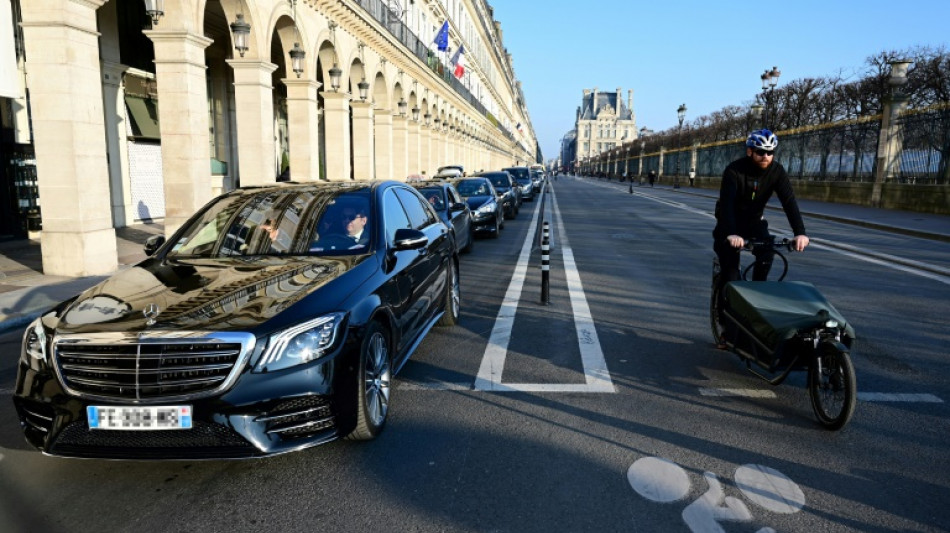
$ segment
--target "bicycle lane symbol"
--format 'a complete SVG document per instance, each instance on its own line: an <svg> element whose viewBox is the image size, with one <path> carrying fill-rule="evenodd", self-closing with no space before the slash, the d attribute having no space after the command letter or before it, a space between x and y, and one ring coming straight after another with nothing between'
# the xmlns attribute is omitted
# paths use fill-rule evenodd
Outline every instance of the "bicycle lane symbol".
<svg viewBox="0 0 950 533"><path fill-rule="evenodd" d="M805 505L804 493L796 483L779 471L760 465L741 465L736 471L734 477L736 485L745 497L755 504L775 513L790 514L800 511ZM699 498L685 507L681 517L693 533L726 533L719 521L750 522L754 519L746 504L739 498L725 496L721 483L715 473L705 472L703 476L707 484L707 491ZM680 466L666 459L655 457L647 457L638 460L631 465L627 473L628 480L632 488L646 499L659 503L672 503L686 498L690 491L691 485L687 472ZM764 526L756 533L775 533L774 529Z"/></svg>

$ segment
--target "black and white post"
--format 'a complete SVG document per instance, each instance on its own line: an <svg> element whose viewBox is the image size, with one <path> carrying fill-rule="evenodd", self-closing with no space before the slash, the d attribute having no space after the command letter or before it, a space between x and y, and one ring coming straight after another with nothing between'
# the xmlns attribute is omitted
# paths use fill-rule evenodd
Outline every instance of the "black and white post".
<svg viewBox="0 0 950 533"><path fill-rule="evenodd" d="M542 234L541 257L542 284L541 289L541 303L545 305L549 304L549 282L550 260L549 227L549 224L546 220L543 224Z"/></svg>

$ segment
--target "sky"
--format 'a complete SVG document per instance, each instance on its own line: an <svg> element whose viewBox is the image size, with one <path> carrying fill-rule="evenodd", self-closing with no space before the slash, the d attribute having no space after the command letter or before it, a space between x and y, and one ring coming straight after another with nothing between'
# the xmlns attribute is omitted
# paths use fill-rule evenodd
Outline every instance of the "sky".
<svg viewBox="0 0 950 533"><path fill-rule="evenodd" d="M704 0L603 0L591 2L558 0L488 0L502 29L504 45L512 55L515 74L521 83L530 117L545 161L559 156L561 138L574 127L575 114L585 88L613 92L620 86L625 102L628 88L634 90L633 106L638 128L660 131L677 125L677 107L687 104L687 121L731 105L748 105L761 90L761 73L777 65L782 73L779 86L791 80L840 74L860 79L867 57L886 50L904 50L917 46L950 47L950 0L807 0L743 2Z"/></svg>

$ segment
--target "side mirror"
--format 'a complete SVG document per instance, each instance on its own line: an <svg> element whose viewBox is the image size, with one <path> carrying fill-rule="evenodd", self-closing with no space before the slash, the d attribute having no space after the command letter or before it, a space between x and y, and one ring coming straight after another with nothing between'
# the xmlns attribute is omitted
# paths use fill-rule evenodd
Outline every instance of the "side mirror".
<svg viewBox="0 0 950 533"><path fill-rule="evenodd" d="M454 203L450 205L450 211L453 212L463 211L466 210L467 206L465 203L458 202L460 203Z"/></svg>
<svg viewBox="0 0 950 533"><path fill-rule="evenodd" d="M166 242L165 235L155 235L148 238L145 243L144 248L146 255L150 256L154 255L157 250Z"/></svg>
<svg viewBox="0 0 950 533"><path fill-rule="evenodd" d="M394 251L420 249L426 246L429 242L427 236L421 231L413 229L404 228L397 229L394 238Z"/></svg>

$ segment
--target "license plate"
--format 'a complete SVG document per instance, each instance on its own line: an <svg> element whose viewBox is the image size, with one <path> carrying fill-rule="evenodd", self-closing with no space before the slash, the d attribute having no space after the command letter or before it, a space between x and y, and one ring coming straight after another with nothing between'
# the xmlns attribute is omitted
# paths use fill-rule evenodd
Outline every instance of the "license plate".
<svg viewBox="0 0 950 533"><path fill-rule="evenodd" d="M87 406L87 418L90 429L125 430L163 430L188 429L192 427L192 411L190 406Z"/></svg>

